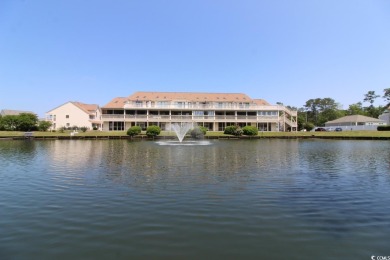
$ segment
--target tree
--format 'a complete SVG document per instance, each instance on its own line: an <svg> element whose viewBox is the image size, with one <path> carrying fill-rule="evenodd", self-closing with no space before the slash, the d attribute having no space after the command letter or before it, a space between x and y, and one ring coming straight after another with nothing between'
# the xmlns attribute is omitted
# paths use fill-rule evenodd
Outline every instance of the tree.
<svg viewBox="0 0 390 260"><path fill-rule="evenodd" d="M80 128L80 129L82 132L86 132L89 128L85 126L81 127Z"/></svg>
<svg viewBox="0 0 390 260"><path fill-rule="evenodd" d="M40 131L44 131L44 132L48 130L52 125L52 122L43 120L42 120L38 122L38 130Z"/></svg>
<svg viewBox="0 0 390 260"><path fill-rule="evenodd" d="M7 131L17 131L19 126L19 122L18 117L17 115L6 115L2 117L0 123L0 129Z"/></svg>
<svg viewBox="0 0 390 260"><path fill-rule="evenodd" d="M243 133L242 129L237 125L233 125L235 126L227 126L224 131L224 134L239 136L241 136Z"/></svg>
<svg viewBox="0 0 390 260"><path fill-rule="evenodd" d="M19 123L17 129L17 130L22 131L31 131L36 130L38 122L38 119L37 115L30 113L22 113L17 116Z"/></svg>
<svg viewBox="0 0 390 260"><path fill-rule="evenodd" d="M127 135L132 136L130 137L137 135L139 135L140 134L142 130L140 126L134 126L130 127L127 131Z"/></svg>
<svg viewBox="0 0 390 260"><path fill-rule="evenodd" d="M308 117L308 112L304 110L306 109L302 108L299 108L297 112L298 112L297 115L297 120L298 130L300 130L304 129L304 125L308 120L307 115Z"/></svg>
<svg viewBox="0 0 390 260"><path fill-rule="evenodd" d="M323 125L325 122L336 119L344 115L339 109L338 110L339 105L334 99L330 98L318 98L314 99L311 99L306 102L304 109L307 114L307 122L311 122L318 126L319 125Z"/></svg>
<svg viewBox="0 0 390 260"><path fill-rule="evenodd" d="M318 117L319 111L319 104L321 99L319 98L315 99L310 99L305 103L304 107L307 114L307 121L314 122L312 123L317 124Z"/></svg>
<svg viewBox="0 0 390 260"><path fill-rule="evenodd" d="M310 122L307 122L303 124L303 128L301 128L307 130L305 131L310 131L315 128L314 124Z"/></svg>
<svg viewBox="0 0 390 260"><path fill-rule="evenodd" d="M373 103L374 103L376 98L380 97L380 95L376 95L375 92L376 91L368 91L367 94L364 95L365 97L363 101L365 102L369 102L371 107L372 105L373 107Z"/></svg>
<svg viewBox="0 0 390 260"><path fill-rule="evenodd" d="M386 105L389 106L390 104L390 88L386 88L385 90L384 88L384 93L383 97L388 104Z"/></svg>
<svg viewBox="0 0 390 260"><path fill-rule="evenodd" d="M148 127L147 127L146 131L146 135L150 137L154 137L160 134L161 130L159 126L153 125Z"/></svg>
<svg viewBox="0 0 390 260"><path fill-rule="evenodd" d="M254 136L258 135L258 131L257 127L253 126L246 126L242 128L243 134L246 135L250 136Z"/></svg>
<svg viewBox="0 0 390 260"><path fill-rule="evenodd" d="M200 126L198 126L193 129L192 129L190 133L192 138L195 139L202 139L206 133L208 129L206 127Z"/></svg>
<svg viewBox="0 0 390 260"><path fill-rule="evenodd" d="M375 118L378 118L380 114L381 115L384 112L385 108L386 107L380 106L376 107L374 106L370 106L365 108L365 113L366 111L367 116Z"/></svg>
<svg viewBox="0 0 390 260"><path fill-rule="evenodd" d="M360 102L353 104L349 105L349 107L347 111L346 110L347 115L365 115L364 109L362 105L362 102Z"/></svg>
<svg viewBox="0 0 390 260"><path fill-rule="evenodd" d="M376 95L375 92L376 91L368 91L367 94L365 94L364 102L369 102L370 104L370 106L364 108L366 115L374 118L378 118L380 114L384 111L384 108L380 106L378 107L374 107L374 103L376 98L380 97L380 95Z"/></svg>

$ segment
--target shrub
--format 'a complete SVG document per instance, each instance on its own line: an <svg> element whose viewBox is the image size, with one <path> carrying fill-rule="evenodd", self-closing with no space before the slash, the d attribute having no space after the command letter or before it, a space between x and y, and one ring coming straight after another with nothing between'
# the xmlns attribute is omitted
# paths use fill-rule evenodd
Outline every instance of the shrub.
<svg viewBox="0 0 390 260"><path fill-rule="evenodd" d="M235 125L236 126L229 126L225 128L224 134L234 135L237 136L241 136L243 132L241 128L239 126Z"/></svg>
<svg viewBox="0 0 390 260"><path fill-rule="evenodd" d="M93 130L98 130L98 128L99 127L95 126L94 125Z"/></svg>
<svg viewBox="0 0 390 260"><path fill-rule="evenodd" d="M253 126L246 126L242 128L243 133L244 135L253 136L258 135L258 131L257 127Z"/></svg>
<svg viewBox="0 0 390 260"><path fill-rule="evenodd" d="M127 131L127 135L132 136L138 135L140 134L142 130L140 126L134 126L130 127Z"/></svg>
<svg viewBox="0 0 390 260"><path fill-rule="evenodd" d="M305 131L310 131L315 128L314 124L310 122L307 122L303 124L303 129L307 130Z"/></svg>
<svg viewBox="0 0 390 260"><path fill-rule="evenodd" d="M390 131L390 126L388 125L386 126L378 126L377 129L379 131Z"/></svg>
<svg viewBox="0 0 390 260"><path fill-rule="evenodd" d="M82 126L84 127L80 127L80 129L82 132L86 132L88 129L88 127Z"/></svg>
<svg viewBox="0 0 390 260"><path fill-rule="evenodd" d="M45 132L46 131L52 126L52 123L50 121L46 121L42 120L43 121L39 121L38 124L38 130L41 131Z"/></svg>
<svg viewBox="0 0 390 260"><path fill-rule="evenodd" d="M199 126L191 130L191 137L195 139L199 139L203 138L206 133L208 129L207 128L202 126Z"/></svg>
<svg viewBox="0 0 390 260"><path fill-rule="evenodd" d="M153 125L148 127L147 127L146 131L146 135L150 137L154 137L160 134L161 130L160 127Z"/></svg>
<svg viewBox="0 0 390 260"><path fill-rule="evenodd" d="M66 129L66 127L60 127L59 130L60 133L64 133Z"/></svg>

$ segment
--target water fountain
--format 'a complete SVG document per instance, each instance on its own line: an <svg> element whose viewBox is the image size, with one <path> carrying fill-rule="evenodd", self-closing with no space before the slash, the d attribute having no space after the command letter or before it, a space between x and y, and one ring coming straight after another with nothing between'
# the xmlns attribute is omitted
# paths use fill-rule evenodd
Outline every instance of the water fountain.
<svg viewBox="0 0 390 260"><path fill-rule="evenodd" d="M183 122L179 123L172 123L170 129L174 131L178 139L178 141L158 141L157 144L162 145L182 145L180 146L187 145L185 146L190 145L190 146L195 145L208 145L212 144L208 141L202 140L191 141L187 141L183 142L183 140L188 131L196 127L196 124L192 122Z"/></svg>
<svg viewBox="0 0 390 260"><path fill-rule="evenodd" d="M180 143L181 142L182 142L186 134L189 130L193 128L194 124L189 122L182 122L181 124L177 123L171 124L171 129L175 132L177 137L178 137Z"/></svg>

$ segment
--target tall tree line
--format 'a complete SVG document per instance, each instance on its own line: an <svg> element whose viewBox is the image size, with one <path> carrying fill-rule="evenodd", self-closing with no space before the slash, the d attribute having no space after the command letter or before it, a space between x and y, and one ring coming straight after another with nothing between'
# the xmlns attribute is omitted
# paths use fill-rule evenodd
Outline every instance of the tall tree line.
<svg viewBox="0 0 390 260"><path fill-rule="evenodd" d="M37 130L42 131L46 131L50 128L51 124L51 122L43 120L39 121L37 115L30 113L22 113L18 115L10 115L0 116L0 131L33 131Z"/></svg>
<svg viewBox="0 0 390 260"><path fill-rule="evenodd" d="M328 121L334 120L347 115L362 115L377 118L384 112L384 110L390 106L390 88L388 88L383 90L384 94L382 96L375 93L375 91L368 91L364 96L363 100L350 105L347 110L341 109L341 105L331 98L316 98L307 100L304 106L298 109L298 128L310 130L316 126L323 126ZM381 96L387 104L386 106L375 106L374 103ZM368 104L365 107L364 104Z"/></svg>

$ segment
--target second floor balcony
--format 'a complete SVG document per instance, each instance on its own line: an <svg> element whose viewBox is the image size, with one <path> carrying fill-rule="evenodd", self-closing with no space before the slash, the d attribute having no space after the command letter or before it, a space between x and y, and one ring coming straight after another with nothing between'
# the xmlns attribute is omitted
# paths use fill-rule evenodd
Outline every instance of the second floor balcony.
<svg viewBox="0 0 390 260"><path fill-rule="evenodd" d="M270 116L253 116L247 115L249 116L241 115L135 115L113 114L102 114L102 121L126 121L130 122L135 121L159 121L163 122L176 121L217 121L215 122L222 121L239 121L243 120L248 121L277 121L281 119L278 115Z"/></svg>

